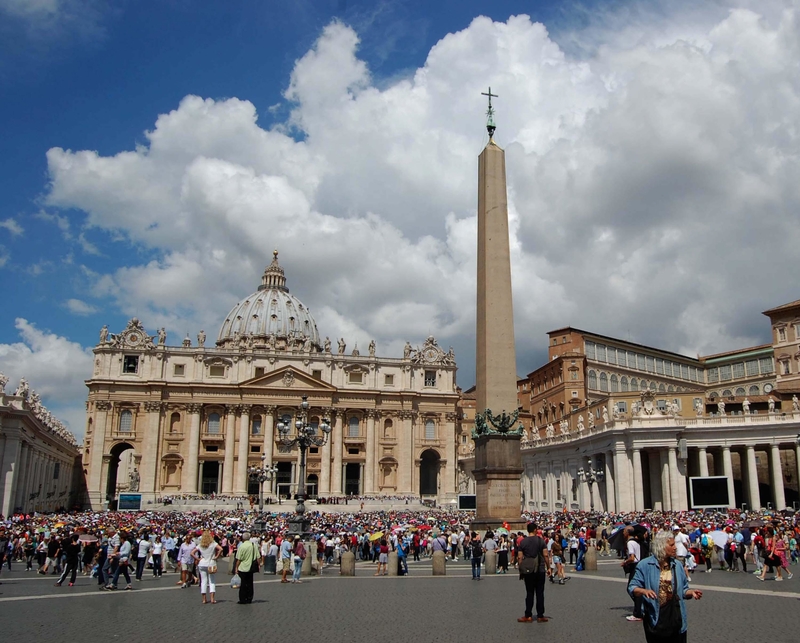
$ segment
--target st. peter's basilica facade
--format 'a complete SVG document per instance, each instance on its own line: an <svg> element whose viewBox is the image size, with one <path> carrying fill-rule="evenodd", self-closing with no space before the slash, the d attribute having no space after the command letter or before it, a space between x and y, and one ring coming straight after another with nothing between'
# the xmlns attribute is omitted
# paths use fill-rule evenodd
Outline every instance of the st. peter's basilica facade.
<svg viewBox="0 0 800 643"><path fill-rule="evenodd" d="M303 395L308 397L310 424L328 418L333 429L325 446L309 448L306 485L310 496L377 495L408 495L452 500L456 491L456 439L457 411L456 366L452 350L443 351L432 336L416 349L407 343L402 358L377 357L374 341L363 354L340 338L332 350L330 339L321 338L308 308L289 292L276 252L258 290L238 303L224 319L215 346L206 346L205 332L200 331L195 344L187 337L180 346L167 346L164 329L151 336L134 317L123 331L113 335L104 327L94 353L94 372L88 381L87 424L83 456L90 506L104 508L122 491L141 492L144 505L165 496L205 494L240 496L256 493L259 487L248 478L248 467L274 463L278 470L266 493L294 494L299 484L299 449L282 446L276 424L294 415ZM122 472L120 461L130 468Z"/></svg>

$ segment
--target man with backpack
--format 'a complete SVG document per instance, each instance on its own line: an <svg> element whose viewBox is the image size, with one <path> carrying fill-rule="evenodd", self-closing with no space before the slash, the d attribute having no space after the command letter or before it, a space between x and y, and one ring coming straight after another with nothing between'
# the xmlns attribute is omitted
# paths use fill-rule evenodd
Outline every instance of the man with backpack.
<svg viewBox="0 0 800 643"><path fill-rule="evenodd" d="M484 552L484 548L476 532L472 532L470 538L465 547L465 554L468 550L471 561L472 575L472 580L480 581L481 563Z"/></svg>
<svg viewBox="0 0 800 643"><path fill-rule="evenodd" d="M537 533L537 526L533 523L528 523L527 528L528 535L520 542L517 560L520 577L525 583L526 595L524 616L516 620L521 623L533 623L533 609L535 600L537 615L536 622L545 623L549 621L544 612L544 596L546 572L550 564L550 558L545 541Z"/></svg>

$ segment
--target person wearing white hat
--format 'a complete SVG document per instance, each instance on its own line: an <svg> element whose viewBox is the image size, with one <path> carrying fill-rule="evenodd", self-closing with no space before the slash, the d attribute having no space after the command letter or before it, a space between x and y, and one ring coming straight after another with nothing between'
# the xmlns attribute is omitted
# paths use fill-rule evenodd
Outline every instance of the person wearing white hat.
<svg viewBox="0 0 800 643"><path fill-rule="evenodd" d="M690 540L689 537L678 524L674 524L672 528L675 541L676 551L676 560L683 564L687 577L687 581L691 582L689 571L687 564L687 559L689 555Z"/></svg>

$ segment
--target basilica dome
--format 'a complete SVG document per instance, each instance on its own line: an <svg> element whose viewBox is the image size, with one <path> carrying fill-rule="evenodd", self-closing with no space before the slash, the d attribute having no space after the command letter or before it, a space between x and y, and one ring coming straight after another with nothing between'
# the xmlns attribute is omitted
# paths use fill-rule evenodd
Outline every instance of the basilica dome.
<svg viewBox="0 0 800 643"><path fill-rule="evenodd" d="M216 344L221 347L258 346L280 350L302 350L306 352L320 352L320 339L315 320L306 306L298 299L289 293L283 268L278 263L278 250L273 252L273 262L265 269L259 290L235 305L223 322Z"/></svg>

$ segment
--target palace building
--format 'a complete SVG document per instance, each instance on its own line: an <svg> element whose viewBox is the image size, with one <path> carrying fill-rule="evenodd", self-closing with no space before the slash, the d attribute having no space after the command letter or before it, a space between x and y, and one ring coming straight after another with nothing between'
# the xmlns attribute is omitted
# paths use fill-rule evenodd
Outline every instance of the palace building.
<svg viewBox="0 0 800 643"><path fill-rule="evenodd" d="M800 501L800 305L799 300L764 312L771 322L773 341L769 344L695 358L570 327L548 332L549 361L518 381L518 402L525 431L522 442L524 473L521 482L525 509L545 511L572 509L620 511L689 509L689 476L727 476L730 506L786 508ZM459 449L459 481L463 489L472 489L473 450L466 440L473 403L466 399L461 404L462 422ZM590 471L603 472L591 480Z"/></svg>
<svg viewBox="0 0 800 643"><path fill-rule="evenodd" d="M166 496L208 494L237 497L258 494L258 482L250 482L247 467L274 464L278 471L264 493L288 496L298 488L300 450L283 446L276 428L279 421L290 423L304 395L308 398L312 426L328 417L333 428L325 446L309 448L306 485L310 496L377 495L414 495L442 500L454 497L456 484L456 428L457 412L456 365L452 349L446 353L431 336L415 350L407 341L403 357L378 357L374 340L363 355L356 346L348 353L344 338L332 350L329 338L322 339L309 309L289 292L276 251L257 291L240 301L225 317L214 346L207 346L204 330L199 332L195 344L187 337L177 346L168 346L164 329L151 336L135 317L119 334L110 334L105 326L94 350L94 370L88 382L87 422L83 458L91 507L109 506L121 491L141 492L144 505Z"/></svg>

